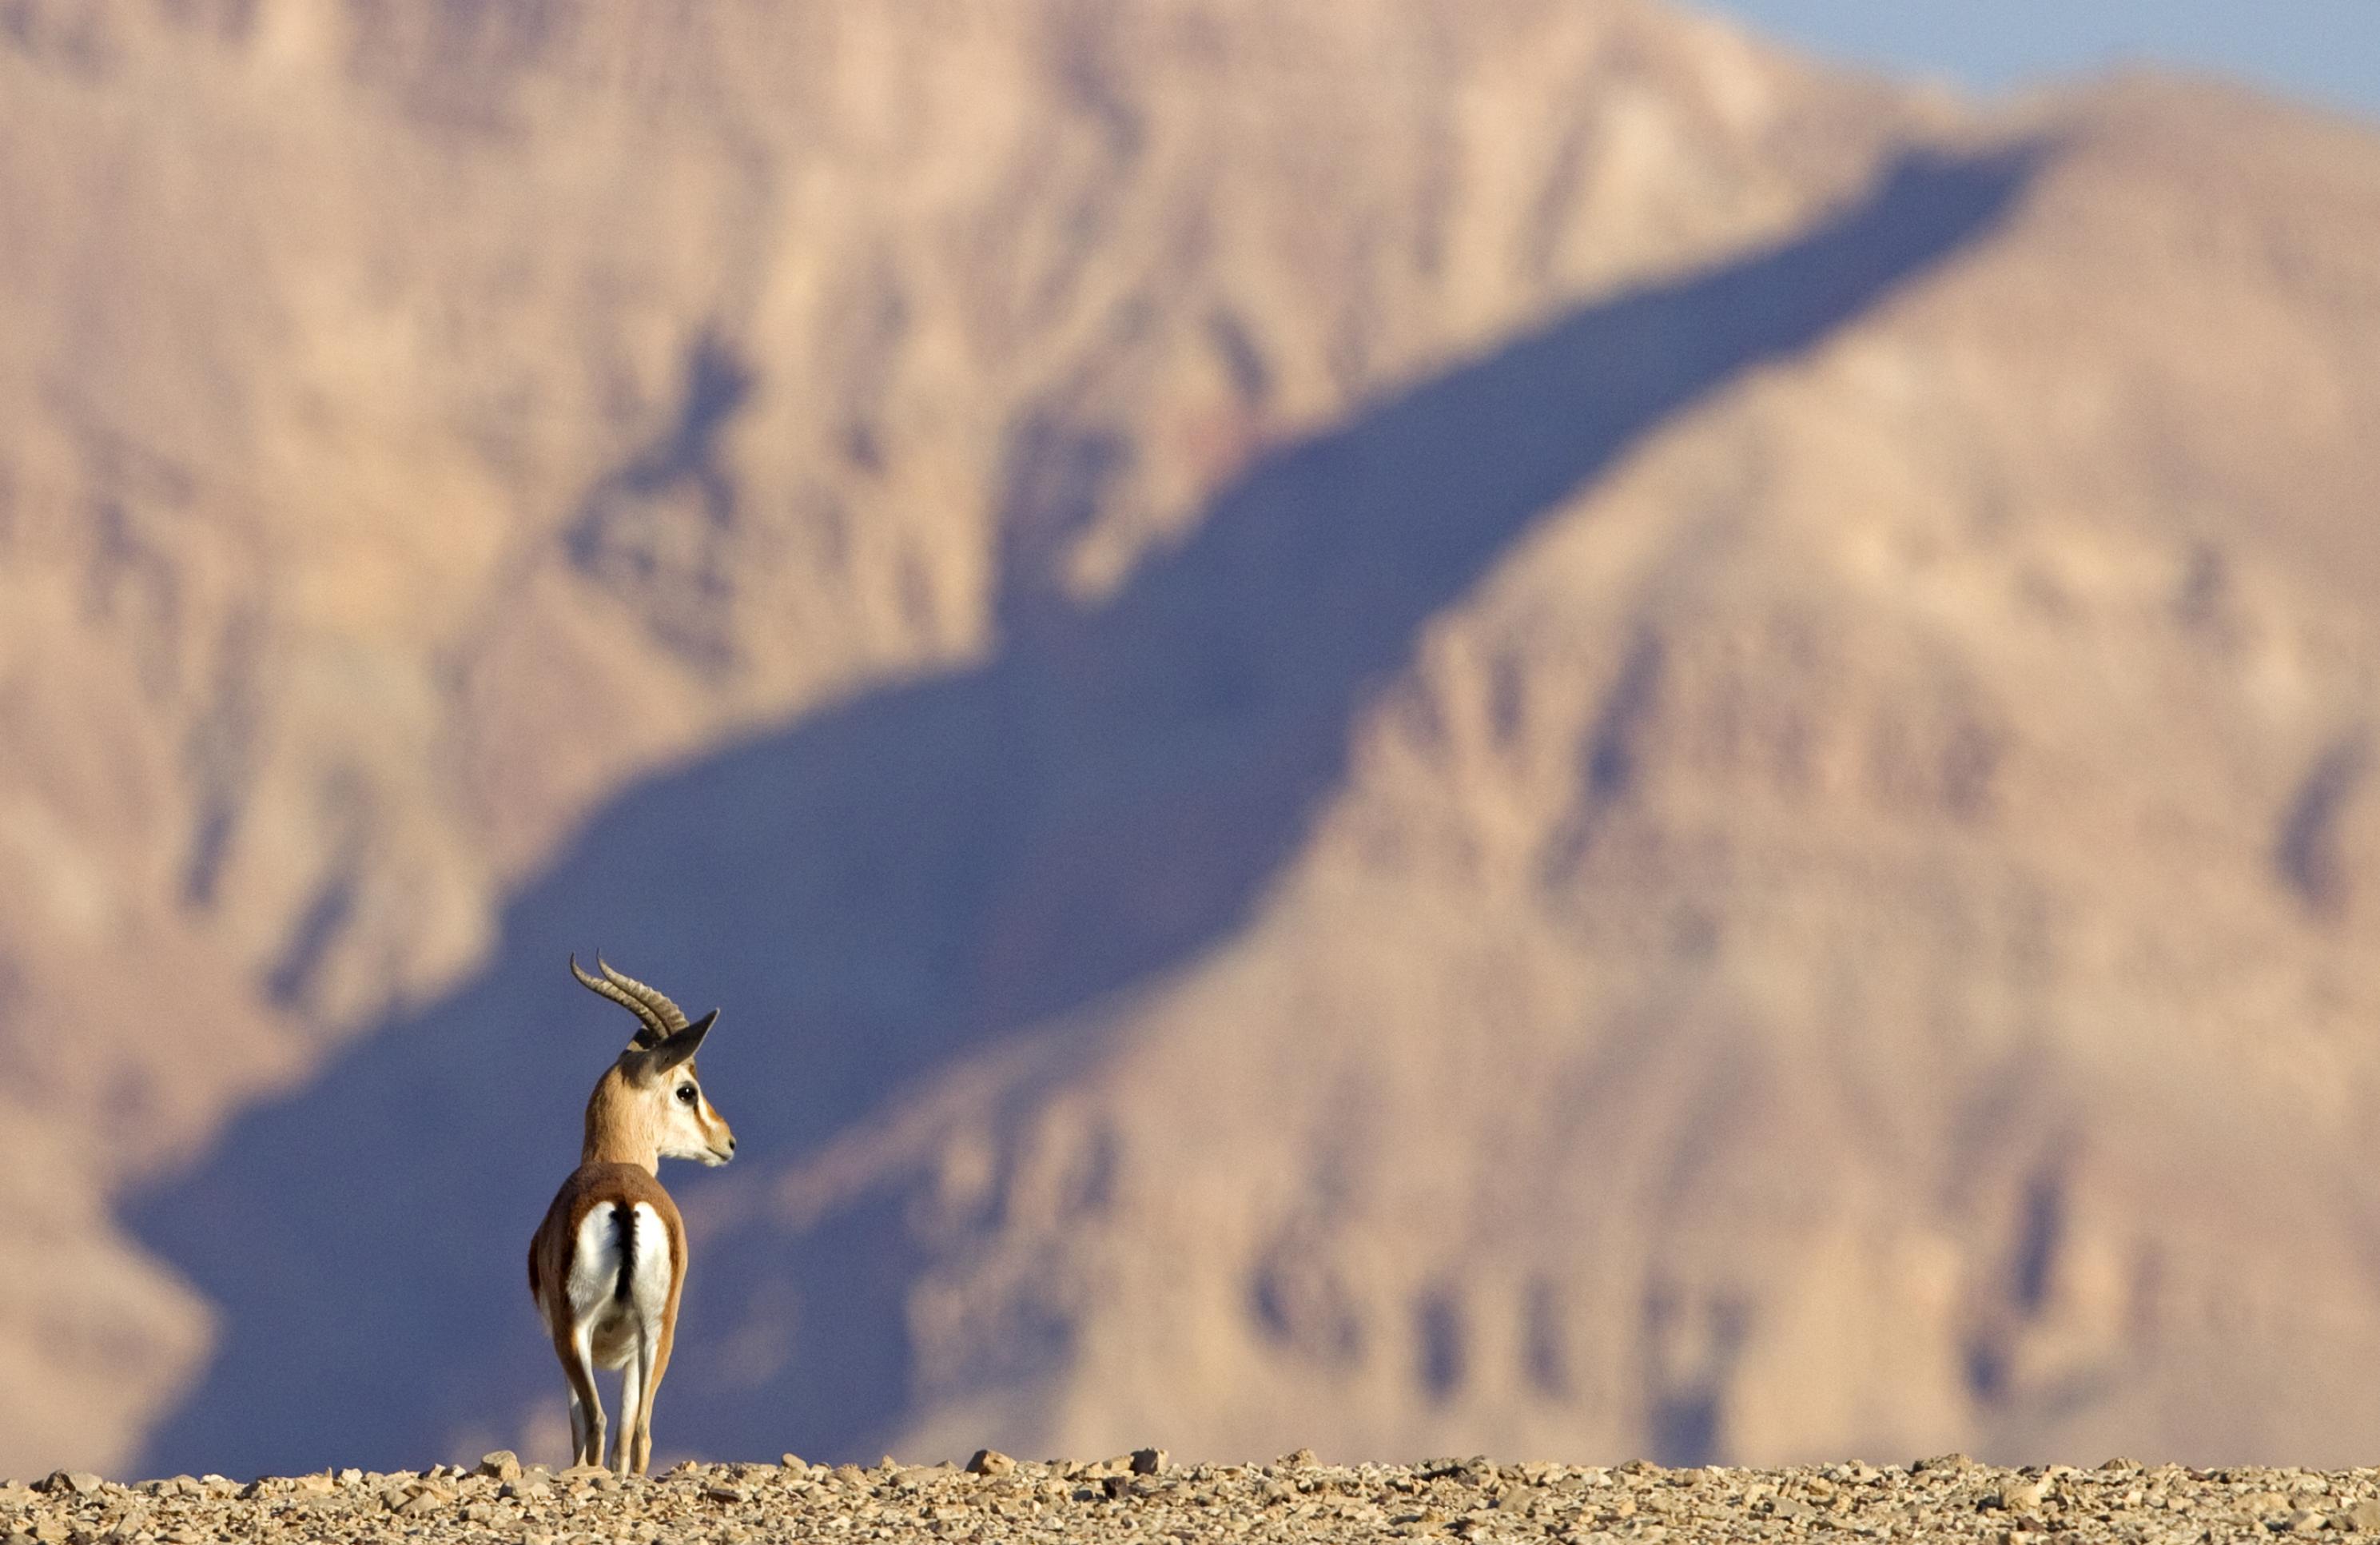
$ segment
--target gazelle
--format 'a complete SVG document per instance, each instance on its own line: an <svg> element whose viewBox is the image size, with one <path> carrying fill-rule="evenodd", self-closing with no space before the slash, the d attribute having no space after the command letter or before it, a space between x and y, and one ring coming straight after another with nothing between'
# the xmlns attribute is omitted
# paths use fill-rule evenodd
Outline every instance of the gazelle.
<svg viewBox="0 0 2380 1545"><path fill-rule="evenodd" d="M595 1087L586 1108L581 1162L558 1192L529 1246L529 1286L569 1382L575 1464L602 1465L606 1422L593 1376L596 1366L624 1369L621 1424L613 1447L613 1466L622 1475L645 1473L650 1462L652 1401L669 1363L686 1265L686 1239L679 1210L655 1175L659 1158L690 1158L716 1167L732 1159L736 1138L704 1096L696 1076L695 1053L719 1015L716 1008L692 1024L671 998L612 968L598 956L601 977L589 977L570 959L572 973L582 985L629 1010L639 1022L634 1039Z"/></svg>

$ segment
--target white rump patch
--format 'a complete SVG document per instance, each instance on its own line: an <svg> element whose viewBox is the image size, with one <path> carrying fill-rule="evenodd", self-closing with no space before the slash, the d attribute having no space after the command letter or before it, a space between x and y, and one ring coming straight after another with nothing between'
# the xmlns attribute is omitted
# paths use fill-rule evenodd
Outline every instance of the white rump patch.
<svg viewBox="0 0 2380 1545"><path fill-rule="evenodd" d="M621 1261L615 1203L603 1203L591 1208L580 1223L574 1242L567 1293L574 1323L589 1332L593 1357L600 1367L620 1367L635 1353L639 1338L656 1339L670 1289L669 1241L662 1220L650 1204L635 1203L635 1260L626 1298L618 1296Z"/></svg>

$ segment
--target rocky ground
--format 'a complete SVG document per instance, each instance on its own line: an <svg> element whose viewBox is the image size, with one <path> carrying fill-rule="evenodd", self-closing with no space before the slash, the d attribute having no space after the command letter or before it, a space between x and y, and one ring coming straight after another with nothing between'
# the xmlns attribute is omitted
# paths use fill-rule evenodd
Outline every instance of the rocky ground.
<svg viewBox="0 0 2380 1545"><path fill-rule="evenodd" d="M2193 1469L2114 1459L2095 1468L1994 1468L1954 1454L1881 1469L1859 1463L1779 1469L1664 1468L1637 1461L1615 1468L1448 1459L1414 1466L1320 1464L1303 1450L1271 1464L1175 1466L1158 1450L1092 1463L1033 1463L981 1453L967 1466L814 1466L788 1454L781 1464L683 1464L654 1478L625 1481L598 1469L523 1467L509 1452L489 1455L478 1467L382 1474L353 1470L242 1483L213 1476L121 1483L64 1471L37 1483L0 1482L0 1521L7 1545L192 1545L221 1540L505 1540L535 1545L833 1539L883 1540L1110 1539L1281 1541L1449 1538L1468 1541L1705 1540L1849 1537L2036 1542L2228 1540L2276 1534L2380 1533L2380 1470Z"/></svg>

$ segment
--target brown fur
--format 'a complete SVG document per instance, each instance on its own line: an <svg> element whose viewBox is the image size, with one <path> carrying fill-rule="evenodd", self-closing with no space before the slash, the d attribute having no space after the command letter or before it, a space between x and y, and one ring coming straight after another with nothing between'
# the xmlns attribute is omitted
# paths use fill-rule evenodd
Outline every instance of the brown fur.
<svg viewBox="0 0 2380 1545"><path fill-rule="evenodd" d="M660 1132L653 1105L642 1085L657 1075L651 1068L652 1052L631 1048L604 1075L591 1093L585 1112L581 1164L601 1160L642 1166L650 1172L656 1164L660 1147ZM692 1059L685 1064L686 1071L698 1080Z"/></svg>

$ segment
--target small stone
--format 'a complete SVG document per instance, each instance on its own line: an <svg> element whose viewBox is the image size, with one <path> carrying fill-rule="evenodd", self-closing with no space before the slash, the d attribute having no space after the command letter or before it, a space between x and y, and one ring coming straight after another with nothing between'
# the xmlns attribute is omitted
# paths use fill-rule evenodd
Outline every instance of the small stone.
<svg viewBox="0 0 2380 1545"><path fill-rule="evenodd" d="M1282 1467L1294 1469L1314 1467L1318 1463L1316 1455L1310 1448L1302 1447L1281 1456L1279 1463Z"/></svg>
<svg viewBox="0 0 2380 1545"><path fill-rule="evenodd" d="M1165 1474L1170 1466L1170 1454L1162 1448L1148 1447L1134 1450L1130 1456L1132 1473L1140 1476L1156 1476Z"/></svg>
<svg viewBox="0 0 2380 1545"><path fill-rule="evenodd" d="M1992 1500L2001 1508L2011 1513L2029 1514L2039 1508L2047 1494L2047 1485L2045 1479L2036 1478L2010 1483L2002 1487Z"/></svg>
<svg viewBox="0 0 2380 1545"><path fill-rule="evenodd" d="M38 1485L38 1489L50 1495L68 1494L85 1496L96 1492L104 1483L102 1478L92 1473L58 1470L54 1472Z"/></svg>
<svg viewBox="0 0 2380 1545"><path fill-rule="evenodd" d="M2316 1532L2324 1528L2327 1521L2322 1514L2309 1509L2296 1509L2289 1517L2289 1531L2297 1534L2305 1534Z"/></svg>
<svg viewBox="0 0 2380 1545"><path fill-rule="evenodd" d="M780 1465L783 1469L807 1471L808 1466L806 1461L794 1453L786 1453L782 1455Z"/></svg>
<svg viewBox="0 0 2380 1545"><path fill-rule="evenodd" d="M2380 1500L2366 1499L2354 1503L2338 1515L2341 1527L2366 1533L2380 1533Z"/></svg>
<svg viewBox="0 0 2380 1545"><path fill-rule="evenodd" d="M1543 1492L1526 1484L1508 1488L1499 1497L1495 1505L1498 1512L1516 1516L1526 1516L1543 1497Z"/></svg>
<svg viewBox="0 0 2380 1545"><path fill-rule="evenodd" d="M507 1450L497 1450L485 1454L480 1461L476 1472L479 1476L502 1481L517 1479L522 1470L516 1453Z"/></svg>
<svg viewBox="0 0 2380 1545"><path fill-rule="evenodd" d="M611 1472L602 1466L579 1464L570 1466L560 1472L556 1478L564 1482L583 1483L608 1477Z"/></svg>
<svg viewBox="0 0 2380 1545"><path fill-rule="evenodd" d="M970 1460L966 1467L968 1473L982 1476L997 1477L1008 1475L1015 1469L1015 1461L1006 1454L987 1448L978 1450Z"/></svg>
<svg viewBox="0 0 2380 1545"><path fill-rule="evenodd" d="M1910 1466L1912 1474L1944 1472L1954 1474L1973 1467L1975 1462L1964 1454L1953 1452L1914 1461Z"/></svg>

